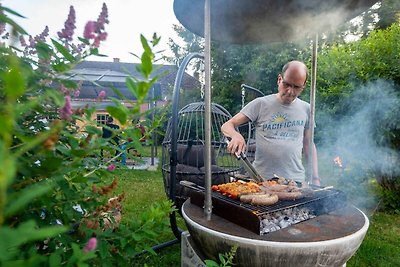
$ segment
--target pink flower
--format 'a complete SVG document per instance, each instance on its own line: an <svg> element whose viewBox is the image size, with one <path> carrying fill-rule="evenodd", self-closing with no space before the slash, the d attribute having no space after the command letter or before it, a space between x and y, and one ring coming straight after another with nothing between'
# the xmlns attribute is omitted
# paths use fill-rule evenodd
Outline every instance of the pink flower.
<svg viewBox="0 0 400 267"><path fill-rule="evenodd" d="M65 101L64 107L60 109L59 114L60 118L64 120L70 120L71 118L72 113L71 102L71 97L68 95L67 95L64 97Z"/></svg>
<svg viewBox="0 0 400 267"><path fill-rule="evenodd" d="M97 245L97 241L96 237L91 237L93 238L90 238L84 248L83 247L83 252L87 253L96 249Z"/></svg>
<svg viewBox="0 0 400 267"><path fill-rule="evenodd" d="M98 98L102 99L106 96L106 92L103 90L99 92L98 97Z"/></svg>
<svg viewBox="0 0 400 267"><path fill-rule="evenodd" d="M114 171L116 167L116 165L112 164L108 166L107 169L109 171Z"/></svg>
<svg viewBox="0 0 400 267"><path fill-rule="evenodd" d="M107 36L107 32L104 32L105 27L106 26L104 25L109 23L108 16L108 11L107 7L105 3L103 3L102 10L97 20L98 21L88 21L85 26L84 33L84 38L89 40L93 38L93 43L90 45L96 48L100 46L101 41L102 41L106 40Z"/></svg>
<svg viewBox="0 0 400 267"><path fill-rule="evenodd" d="M96 22L94 21L88 21L85 26L84 31L84 35L83 35L85 39L93 39L95 38L95 34L94 33L96 29Z"/></svg>
<svg viewBox="0 0 400 267"><path fill-rule="evenodd" d="M80 93L80 90L78 89L74 91L74 97L79 97Z"/></svg>

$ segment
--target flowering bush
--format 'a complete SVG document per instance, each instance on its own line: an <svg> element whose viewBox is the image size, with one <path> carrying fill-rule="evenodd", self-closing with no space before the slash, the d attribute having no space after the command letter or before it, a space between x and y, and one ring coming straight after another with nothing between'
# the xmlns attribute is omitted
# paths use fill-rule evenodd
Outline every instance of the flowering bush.
<svg viewBox="0 0 400 267"><path fill-rule="evenodd" d="M58 32L58 40L48 38L48 27L40 34L25 41L26 32L11 19L10 15L21 16L13 10L0 6L0 36L4 39L19 40L20 44L14 43L0 45L0 135L0 266L81 266L96 265L113 266L121 264L146 247L146 240L152 240L167 227L167 216L172 210L170 202L157 203L146 213L130 221L128 226L120 224L123 194L109 198L117 184L117 179L107 186L103 181L116 166L100 160L100 150L108 146L107 141L102 139L98 124L90 119L95 109L89 107L75 111L71 109L71 95L79 94L79 84L61 79L62 74L68 72L74 65L92 55L100 55L98 50L100 43L106 39L105 26L108 22L107 8L105 4L97 21L89 21L85 28L84 37L79 38L79 44L74 44L75 12L72 6L63 30ZM118 101L106 110L123 125L139 116L140 106L145 101L147 93L157 78L150 78L154 56L152 50L160 39L155 35L150 42L141 35L141 40L144 50L139 70L144 79L127 78L127 87L137 99L129 110ZM123 133L134 137L137 129L127 126ZM5 32L5 23L12 27L11 35ZM84 126L80 130L75 122L79 120Z"/></svg>

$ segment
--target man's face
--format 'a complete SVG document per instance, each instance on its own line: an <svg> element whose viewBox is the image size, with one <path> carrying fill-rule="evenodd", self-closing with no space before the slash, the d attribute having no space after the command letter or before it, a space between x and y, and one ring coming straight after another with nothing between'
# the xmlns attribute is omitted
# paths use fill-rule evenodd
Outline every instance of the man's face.
<svg viewBox="0 0 400 267"><path fill-rule="evenodd" d="M281 101L281 103L286 104L290 104L300 95L304 88L306 79L306 73L302 69L296 68L288 68L283 75L279 74L277 83L278 85L278 96Z"/></svg>

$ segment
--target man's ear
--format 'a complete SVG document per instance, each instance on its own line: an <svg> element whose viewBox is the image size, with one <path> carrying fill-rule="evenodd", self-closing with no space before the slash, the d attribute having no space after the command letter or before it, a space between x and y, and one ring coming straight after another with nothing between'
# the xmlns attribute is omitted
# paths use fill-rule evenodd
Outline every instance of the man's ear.
<svg viewBox="0 0 400 267"><path fill-rule="evenodd" d="M281 79L282 79L282 75L280 74L278 74L277 80L277 84L278 86Z"/></svg>

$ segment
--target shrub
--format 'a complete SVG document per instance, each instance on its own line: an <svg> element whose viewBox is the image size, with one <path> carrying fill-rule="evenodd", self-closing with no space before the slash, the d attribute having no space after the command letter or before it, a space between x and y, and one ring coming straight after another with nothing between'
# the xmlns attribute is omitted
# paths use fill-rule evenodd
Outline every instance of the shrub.
<svg viewBox="0 0 400 267"><path fill-rule="evenodd" d="M9 15L22 16L6 7L0 7L0 20L3 40L11 35L3 31L6 23L12 27L11 40L20 40L20 45L3 43L0 47L0 126L0 235L0 266L80 266L97 265L112 266L119 265L118 261L129 262L130 258L147 247L146 241L155 239L160 231L164 230L167 225L167 216L172 210L170 202L157 203L147 212L131 220L129 226L119 224L124 194L109 198L118 183L117 179L107 185L103 181L113 168L110 161L102 162L99 158L100 150L108 145L101 137L101 133L96 122L90 119L94 109L90 107L78 110L71 110L71 94L80 90L79 84L61 79L63 75L79 62L93 55L99 55L99 44L108 37L104 27L108 23L107 8L103 3L102 12L96 21L89 21L85 28L84 36L79 38L79 44L74 44L75 12L72 5L63 31L58 32L58 39L48 40L48 29L38 36L29 36L29 42L25 41L26 32L11 19ZM139 69L144 79L127 78L127 87L137 99L129 110L114 98L115 105L107 108L108 112L125 127L124 134L134 136L137 129L127 126L127 122L139 116L140 106L145 100L149 90L158 77L150 78L154 59L153 47L157 45L159 39L155 34L150 42L141 35L141 40L144 51L141 57L142 62ZM79 130L76 124L77 119L85 125ZM137 140L133 140L135 145L141 143ZM99 101L105 96L99 95Z"/></svg>

